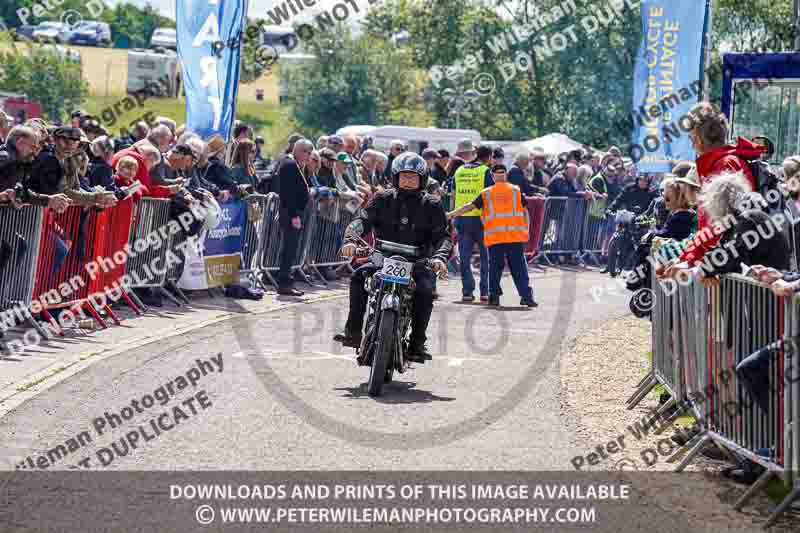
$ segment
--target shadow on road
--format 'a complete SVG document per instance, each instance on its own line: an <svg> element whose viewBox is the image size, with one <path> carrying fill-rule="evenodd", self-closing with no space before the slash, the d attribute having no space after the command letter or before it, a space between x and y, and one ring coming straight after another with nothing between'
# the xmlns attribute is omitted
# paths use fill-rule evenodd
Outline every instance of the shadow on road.
<svg viewBox="0 0 800 533"><path fill-rule="evenodd" d="M393 382L383 386L383 395L373 399L379 403L396 404L429 403L436 401L449 402L457 398L440 396L428 391L414 388L417 384L414 382ZM345 398L359 399L362 398L367 399L371 397L368 394L368 383L363 383L357 387L349 387L337 388L333 390L346 392Z"/></svg>

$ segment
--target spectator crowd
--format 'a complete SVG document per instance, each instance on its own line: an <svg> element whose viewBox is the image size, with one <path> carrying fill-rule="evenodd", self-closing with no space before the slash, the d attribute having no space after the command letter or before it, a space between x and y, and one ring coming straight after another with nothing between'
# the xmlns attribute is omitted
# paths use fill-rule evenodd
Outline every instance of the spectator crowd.
<svg viewBox="0 0 800 533"><path fill-rule="evenodd" d="M276 193L280 199L280 222L286 249L278 283L280 292L297 295L287 265L296 248L305 210L312 199L322 208L337 203L354 214L374 194L391 186L392 161L409 147L404 140L391 141L386 153L376 148L371 137L324 135L314 142L297 133L290 136L285 149L273 159L264 149L264 138L256 136L252 126L236 122L230 143L218 136L205 140L168 118L158 116L153 127L139 122L127 138L112 139L96 118L78 110L71 115L69 125L53 126L38 118L13 127L11 118L0 113L0 204L47 206L60 213L70 206L110 210L128 198L169 198L173 217L196 205L217 204L254 194ZM712 194L728 198L735 193L729 187L702 194L698 192L722 173L740 172L750 188L741 194L759 189L748 162L763 154L762 147L742 138L735 147L725 144L728 132L724 116L706 104L700 104L693 115L698 119L690 135L698 155L697 163L681 162L669 175L637 176L636 168L615 145L602 152L586 148L551 156L537 149L515 153L506 178L527 198L558 197L585 199L590 216L603 221L602 254L615 227L609 213L623 208L654 217L659 222L656 237L683 241L680 260L659 269L658 275L674 275L678 269L696 264L724 235L705 235L720 216L743 217L742 211L732 204L721 212L698 205ZM454 187L454 176L460 167L478 159L489 168L506 160L503 148L479 149L465 139L452 154L447 150L424 149L421 154L429 169L427 191L442 198L445 210ZM780 185L783 197L796 199L800 188L800 158L792 157L784 165L784 180ZM788 269L788 257L772 257L785 251L783 246L769 246L770 256L741 254L744 258L766 268ZM729 228L722 244L736 240L752 223L752 215L746 225ZM781 291L798 288L796 282L774 280ZM795 254L796 237L792 231L785 253ZM793 213L799 208L790 200L785 207ZM727 273L739 265L727 264L721 269Z"/></svg>

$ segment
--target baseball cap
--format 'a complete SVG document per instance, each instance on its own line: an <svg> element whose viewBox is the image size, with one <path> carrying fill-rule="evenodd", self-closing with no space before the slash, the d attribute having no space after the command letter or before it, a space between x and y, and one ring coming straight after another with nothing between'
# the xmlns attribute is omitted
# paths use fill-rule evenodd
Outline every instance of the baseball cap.
<svg viewBox="0 0 800 533"><path fill-rule="evenodd" d="M475 152L475 147L471 139L463 139L458 142L457 148L457 152L463 153L464 152Z"/></svg>
<svg viewBox="0 0 800 533"><path fill-rule="evenodd" d="M343 145L344 143L343 138L337 135L333 135L335 136L330 136L328 139L328 144L331 145Z"/></svg>
<svg viewBox="0 0 800 533"><path fill-rule="evenodd" d="M347 163L351 163L353 161L352 160L349 155L345 152L340 152L336 155L336 159L341 162Z"/></svg>
<svg viewBox="0 0 800 533"><path fill-rule="evenodd" d="M53 137L60 137L72 140L80 141L84 137L83 133L80 129L71 127L58 127L53 133Z"/></svg>
<svg viewBox="0 0 800 533"><path fill-rule="evenodd" d="M507 172L507 168L506 165L502 164L496 164L491 167L491 169L492 173L503 172Z"/></svg>

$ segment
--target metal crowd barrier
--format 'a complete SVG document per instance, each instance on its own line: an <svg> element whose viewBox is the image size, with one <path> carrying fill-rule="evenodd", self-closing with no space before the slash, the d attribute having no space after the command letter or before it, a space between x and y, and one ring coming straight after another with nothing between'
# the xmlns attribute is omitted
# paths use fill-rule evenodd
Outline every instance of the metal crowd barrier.
<svg viewBox="0 0 800 533"><path fill-rule="evenodd" d="M130 281L129 285L130 289L149 289L157 291L177 305L181 305L165 287L169 271L166 267L168 254L173 237L168 230L170 217L170 199L143 198L138 202L133 204L133 212L129 243L130 254L127 259L125 273ZM130 297L144 310L144 306L135 293L131 292Z"/></svg>
<svg viewBox="0 0 800 533"><path fill-rule="evenodd" d="M658 385L663 386L669 394L671 398L670 402L660 408L659 414L666 411L676 404L675 398L683 398L684 390L680 377L680 357L676 354L683 348L679 333L685 330L680 320L680 302L690 300L682 297L673 284L662 284L653 276L650 289L653 294L652 324L651 331L652 348L651 370L639 384L633 394L626 402L629 410L634 408Z"/></svg>
<svg viewBox="0 0 800 533"><path fill-rule="evenodd" d="M17 209L11 206L0 206L0 312L6 313L2 319L3 327L0 331L0 338L5 327L25 321L43 332L40 325L34 319L30 311L30 306L34 298L34 287L36 279L36 266L41 238L44 209L40 207L28 206Z"/></svg>
<svg viewBox="0 0 800 533"><path fill-rule="evenodd" d="M274 276L280 270L280 259L283 242L279 219L280 209L280 201L278 195L270 192L267 196L265 218L271 222L263 225L260 241L261 249L258 255L258 271L275 287L279 286ZM292 274L300 274L309 284L310 281L303 271L303 269L311 242L311 237L315 230L315 219L312 214L312 209L306 209L303 219L296 254L291 263Z"/></svg>
<svg viewBox="0 0 800 533"><path fill-rule="evenodd" d="M342 201L336 199L327 202L319 200L314 201L310 208L314 231L310 241L310 245L306 261L308 266L314 270L325 283L325 277L320 271L320 267L338 267L350 264L350 260L342 258L339 252L344 238L345 230L355 217L345 206Z"/></svg>
<svg viewBox="0 0 800 533"><path fill-rule="evenodd" d="M587 202L586 207L586 214L582 234L580 250L580 255L581 259L591 258L595 264L599 264L598 256L602 255L603 244L607 234L607 224L605 214L601 217L594 217L591 213L591 200L584 200Z"/></svg>
<svg viewBox="0 0 800 533"><path fill-rule="evenodd" d="M700 432L667 461L673 463L680 461L675 471L682 471L706 446L715 445L732 461L744 457L764 468L763 474L742 494L734 507L740 510L754 494L763 489L772 478L778 476L789 486L795 485L792 492L774 511L766 523L768 528L800 495L800 399L800 372L797 368L797 336L800 330L800 296L788 299L775 296L766 285L739 275L723 275L719 287L703 288L695 274L689 279L664 285L653 281L654 305L652 316L652 368L629 400L629 408L635 406L659 383L667 389L672 399L659 409L657 416L663 421L661 428L668 427L675 418L687 411L694 416ZM762 359L755 367L749 358L760 351ZM673 414L665 419L664 414L674 408Z"/></svg>
<svg viewBox="0 0 800 533"><path fill-rule="evenodd" d="M268 240L273 230L272 226L278 224L275 215L277 206L275 202L277 198L273 196L254 194L246 197L247 216L242 235L242 245L240 275L252 279L257 283L260 270L260 259L263 252L268 246Z"/></svg>
<svg viewBox="0 0 800 533"><path fill-rule="evenodd" d="M588 214L587 203L585 199L579 198L555 197L546 197L544 209L544 220L542 226L539 244L539 254L547 263L552 265L550 255L579 257L582 246L582 237L585 224L585 218Z"/></svg>

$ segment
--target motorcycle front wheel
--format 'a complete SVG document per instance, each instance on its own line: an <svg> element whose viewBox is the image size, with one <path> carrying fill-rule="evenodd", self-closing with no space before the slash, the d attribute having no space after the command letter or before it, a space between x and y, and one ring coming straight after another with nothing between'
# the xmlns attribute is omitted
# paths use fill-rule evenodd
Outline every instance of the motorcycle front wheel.
<svg viewBox="0 0 800 533"><path fill-rule="evenodd" d="M377 334L377 340L373 356L372 365L370 371L368 386L368 392L370 396L380 396L387 371L388 365L392 364L392 354L395 344L397 317L396 311L389 309L385 309L381 314L379 328Z"/></svg>
<svg viewBox="0 0 800 533"><path fill-rule="evenodd" d="M622 240L619 234L615 233L609 242L607 250L607 255L608 259L607 264L607 269L609 274L612 278L618 275L617 267L619 262L618 255L620 255L621 240Z"/></svg>

